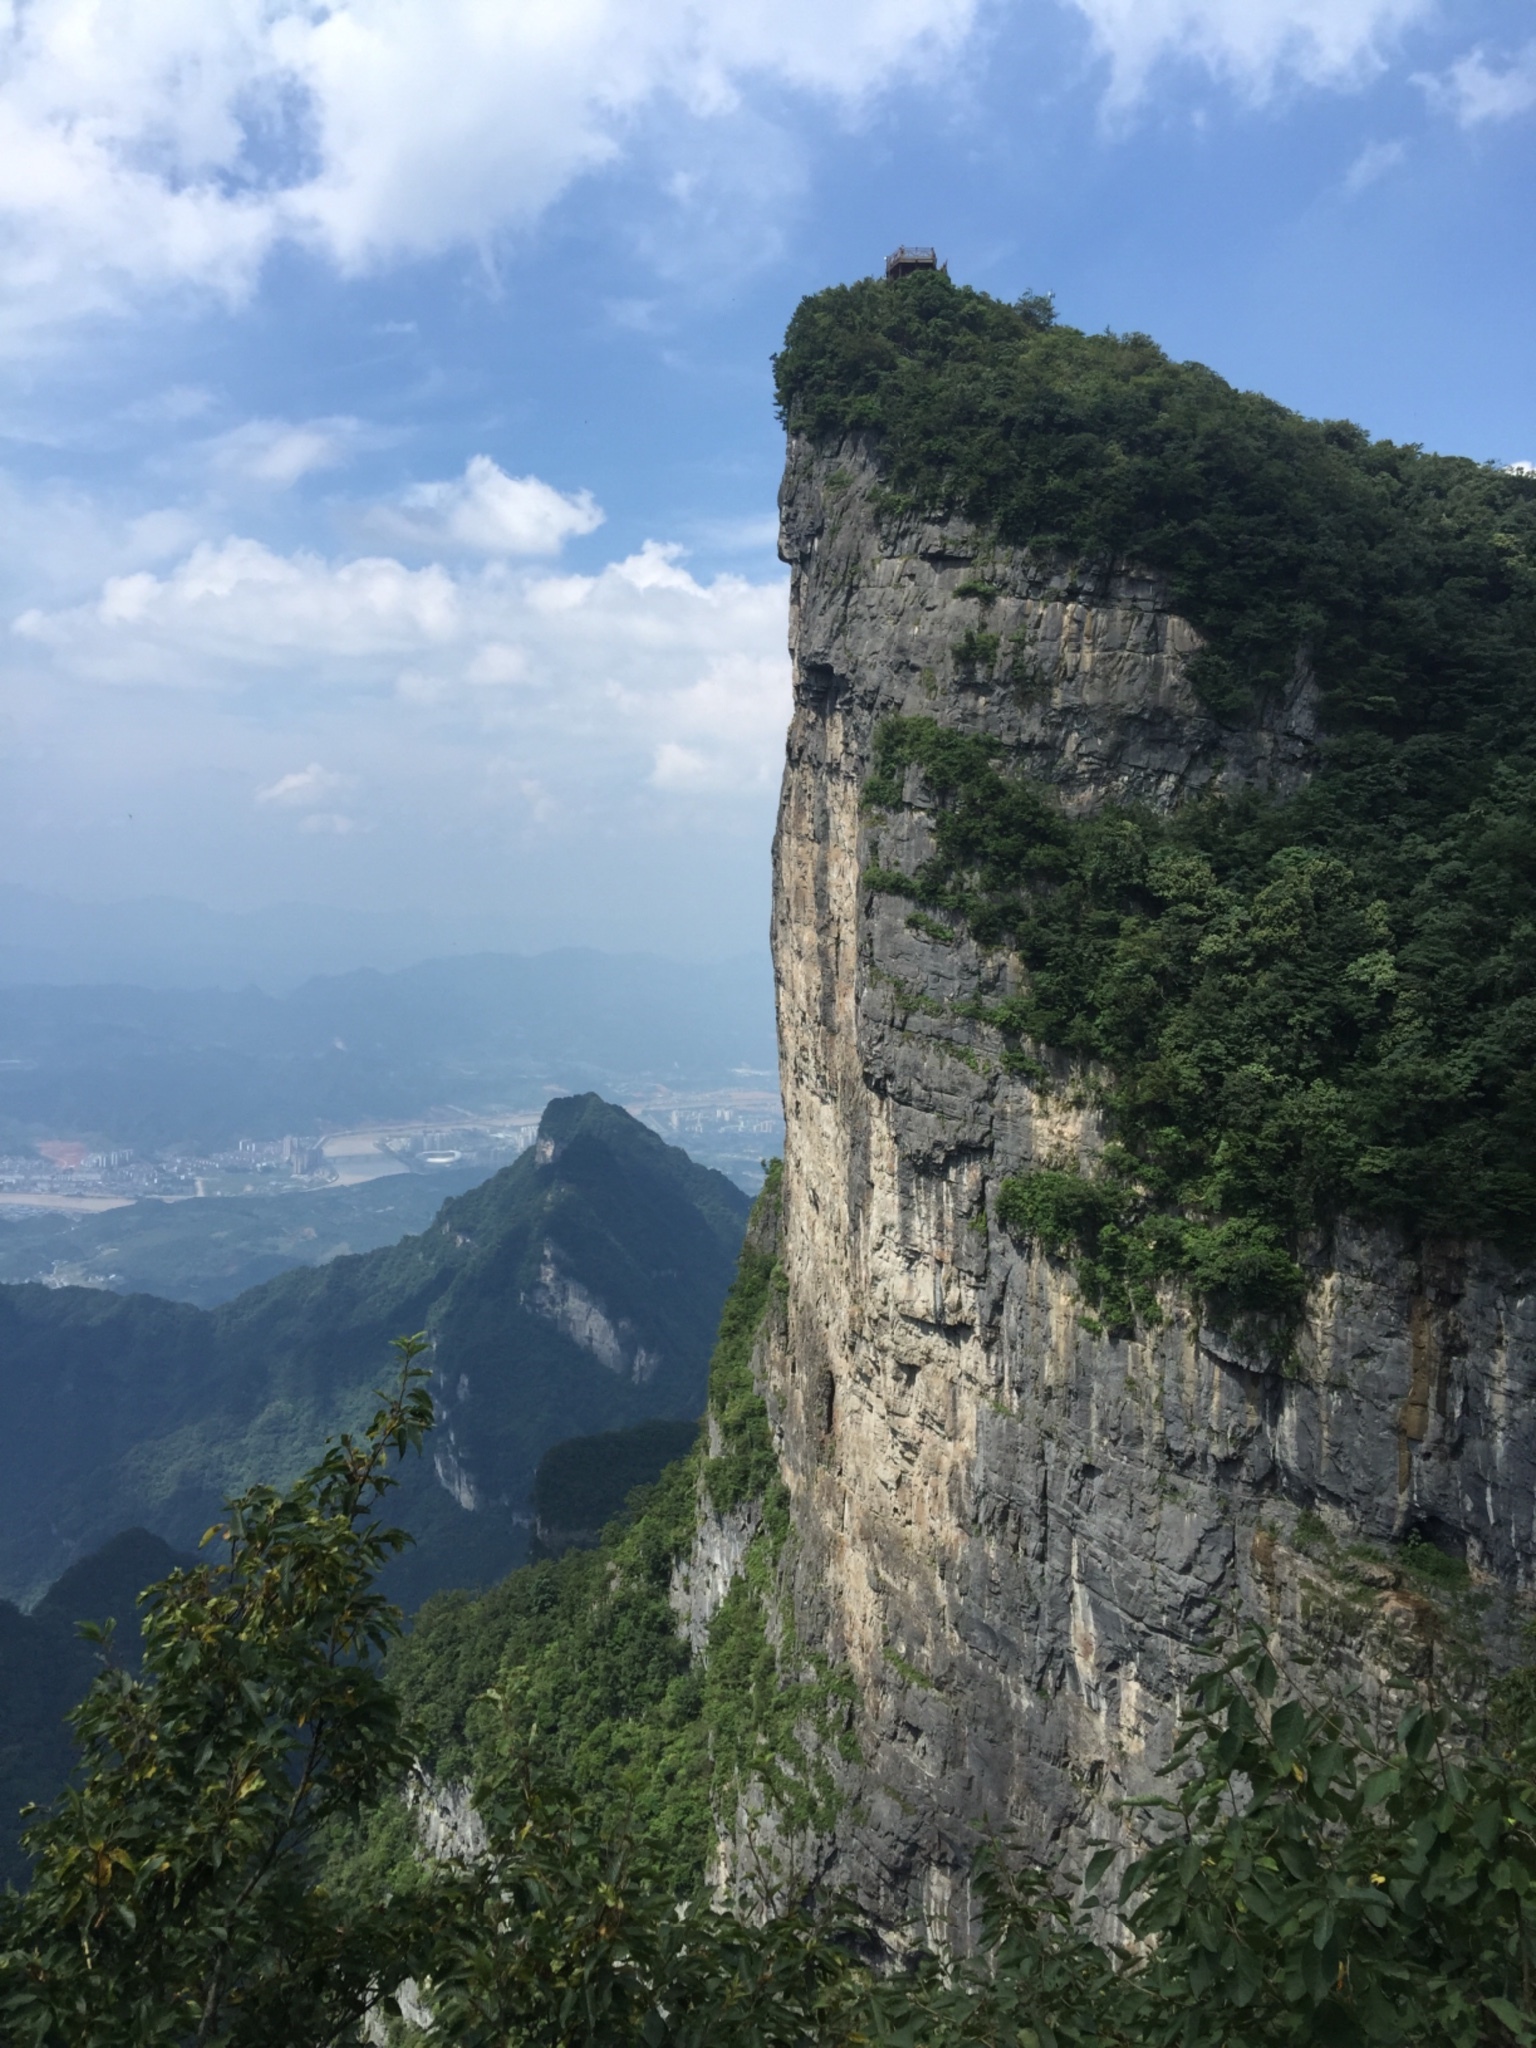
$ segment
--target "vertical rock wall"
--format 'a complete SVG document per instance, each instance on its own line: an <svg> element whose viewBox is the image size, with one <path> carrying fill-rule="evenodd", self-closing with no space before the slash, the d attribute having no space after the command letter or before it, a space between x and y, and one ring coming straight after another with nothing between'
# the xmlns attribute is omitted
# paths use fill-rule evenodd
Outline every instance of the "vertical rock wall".
<svg viewBox="0 0 1536 2048"><path fill-rule="evenodd" d="M1017 985L1011 961L913 927L910 903L862 885L869 864L913 870L929 848L923 811L864 814L860 796L880 720L920 714L1002 739L1075 810L1116 798L1166 806L1210 786L1294 788L1313 761L1312 695L1305 672L1265 725L1237 736L1205 718L1182 676L1197 637L1150 576L1085 579L1071 564L987 549L964 525L881 524L866 451L790 445L780 550L791 566L795 706L775 849L774 931L786 1136L783 1246L789 1313L761 1359L793 1506L792 1591L800 1635L853 1671L863 1756L828 1863L898 1933L961 1932L976 1829L1014 1825L1043 1853L1121 1827L1113 1807L1161 1762L1192 1655L1240 1608L1361 1665L1427 1649L1439 1623L1390 1550L1410 1530L1460 1554L1501 1613L1536 1581L1536 1298L1528 1277L1475 1246L1404 1247L1380 1233L1345 1231L1317 1267L1298 1357L1283 1376L1205 1327L1179 1298L1146 1341L1112 1342L1085 1329L1069 1269L1016 1245L991 1217L997 1183L1030 1163L1092 1157L1103 1139L1062 1061L1042 1088L1003 1070L997 1034L955 1006ZM982 673L955 650L969 629L996 635L1001 653Z"/></svg>

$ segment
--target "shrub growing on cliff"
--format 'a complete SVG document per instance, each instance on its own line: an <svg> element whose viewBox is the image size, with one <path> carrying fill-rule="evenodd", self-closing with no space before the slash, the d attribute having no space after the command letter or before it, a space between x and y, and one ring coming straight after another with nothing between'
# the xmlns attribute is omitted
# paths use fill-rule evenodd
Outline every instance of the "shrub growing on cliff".
<svg viewBox="0 0 1536 2048"><path fill-rule="evenodd" d="M917 717L881 727L866 800L891 808L915 765L933 808L933 855L911 876L882 867L870 883L962 919L984 945L1011 944L1027 971L1020 994L977 1012L1003 1031L1103 1065L1102 1104L1118 1144L1077 1199L1084 1213L1068 1227L1044 1216L1045 1180L1003 1191L999 1220L1077 1258L1091 1299L1112 1291L1116 1316L1144 1310L1157 1277L1179 1275L1225 1309L1284 1316L1301 1298L1295 1244L1345 1213L1391 1220L1413 1235L1487 1236L1522 1257L1536 1246L1536 959L1523 936L1536 922L1536 764L1490 763L1483 794L1457 809L1454 790L1433 796L1376 745L1329 758L1313 784L1291 799L1199 800L1166 817L1118 808L1069 819L1046 788L1011 770L998 743Z"/></svg>

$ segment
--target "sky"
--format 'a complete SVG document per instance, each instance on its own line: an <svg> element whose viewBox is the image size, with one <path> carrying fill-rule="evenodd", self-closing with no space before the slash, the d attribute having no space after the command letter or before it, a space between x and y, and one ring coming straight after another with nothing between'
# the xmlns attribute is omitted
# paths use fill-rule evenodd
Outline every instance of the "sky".
<svg viewBox="0 0 1536 2048"><path fill-rule="evenodd" d="M568 943L718 957L765 943L771 832L789 703L785 577L773 547L780 440L769 360L801 295L878 271L897 242L935 243L954 277L1007 298L1045 289L1074 326L1137 332L1307 413L1354 418L1375 434L1500 462L1535 460L1536 7L1444 0L512 0L6 0L0 11L0 770L0 882L93 902L173 895L227 911L323 904L520 950Z"/></svg>

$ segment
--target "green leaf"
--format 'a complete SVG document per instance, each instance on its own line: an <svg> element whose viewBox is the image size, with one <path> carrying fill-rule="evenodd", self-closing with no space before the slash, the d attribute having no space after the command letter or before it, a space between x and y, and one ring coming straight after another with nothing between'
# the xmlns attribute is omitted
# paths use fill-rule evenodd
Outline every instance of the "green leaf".
<svg viewBox="0 0 1536 2048"><path fill-rule="evenodd" d="M1361 1792L1362 1808L1369 1811L1397 1793L1401 1785L1401 1773L1396 1766L1386 1766L1374 1772L1366 1779Z"/></svg>
<svg viewBox="0 0 1536 2048"><path fill-rule="evenodd" d="M1098 1850L1091 1856L1084 1872L1082 1883L1085 1890L1094 1891L1113 1865L1119 1852L1115 1847L1106 1847Z"/></svg>

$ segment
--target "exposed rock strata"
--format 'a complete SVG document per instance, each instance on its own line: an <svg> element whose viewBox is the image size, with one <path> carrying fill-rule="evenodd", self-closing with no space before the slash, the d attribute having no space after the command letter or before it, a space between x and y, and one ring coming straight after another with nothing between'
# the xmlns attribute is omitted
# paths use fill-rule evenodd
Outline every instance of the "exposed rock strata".
<svg viewBox="0 0 1536 2048"><path fill-rule="evenodd" d="M1163 807L1208 786L1294 788L1313 761L1313 698L1305 672L1263 725L1237 735L1202 714L1182 671L1199 639L1150 575L1087 578L1067 564L988 550L962 524L881 526L864 452L790 446L780 549L791 566L795 704L775 852L774 932L784 1099L786 1328L761 1360L793 1504L792 1588L799 1634L853 1670L866 1766L855 1775L832 1866L893 1929L962 1930L974 1829L1016 1823L1039 1850L1116 1832L1115 1799L1142 1789L1163 1755L1194 1648L1237 1606L1368 1657L1372 1631L1422 1631L1425 1607L1389 1566L1348 1565L1346 1545L1424 1532L1508 1597L1536 1590L1536 1300L1529 1279L1476 1245L1408 1250L1382 1233L1348 1229L1315 1265L1305 1332L1287 1376L1248 1356L1171 1294L1166 1322L1143 1342L1108 1341L1086 1330L1069 1270L1019 1248L991 1217L998 1181L1032 1162L1093 1155L1103 1138L1060 1061L1046 1090L1002 1070L996 1034L951 1005L1010 987L1011 962L909 927L910 904L862 885L871 860L910 872L929 850L923 814L862 815L859 797L883 717L920 714L1004 740L1075 809L1126 797ZM968 628L996 635L1009 656L978 676L955 652ZM1340 1539L1336 1548L1294 1541L1302 1510ZM998 593L989 603L959 590L979 580Z"/></svg>
<svg viewBox="0 0 1536 2048"><path fill-rule="evenodd" d="M537 1285L525 1299L530 1310L552 1324L611 1373L643 1386L653 1378L661 1357L638 1341L633 1325L625 1318L613 1319L588 1289L562 1268L555 1245L547 1240L543 1245Z"/></svg>

